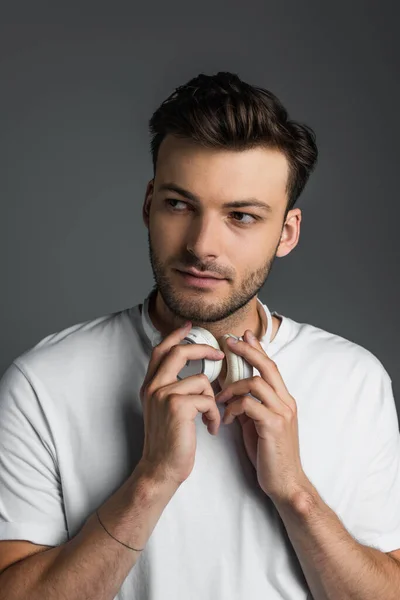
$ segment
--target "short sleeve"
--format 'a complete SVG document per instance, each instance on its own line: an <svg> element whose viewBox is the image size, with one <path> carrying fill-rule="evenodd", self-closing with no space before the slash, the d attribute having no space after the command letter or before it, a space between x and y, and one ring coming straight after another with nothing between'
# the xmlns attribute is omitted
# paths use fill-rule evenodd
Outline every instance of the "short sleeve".
<svg viewBox="0 0 400 600"><path fill-rule="evenodd" d="M38 396L20 367L14 362L6 371L0 381L0 540L24 540L43 545L55 546L68 541L68 533L65 520L61 485L52 435Z"/></svg>
<svg viewBox="0 0 400 600"><path fill-rule="evenodd" d="M381 390L381 394L374 407L369 438L365 440L365 452L368 456L368 465L366 473L361 482L355 504L356 523L353 531L357 540L363 544L377 549L383 552L389 552L400 548L400 437L398 419L393 393L391 379L384 369Z"/></svg>

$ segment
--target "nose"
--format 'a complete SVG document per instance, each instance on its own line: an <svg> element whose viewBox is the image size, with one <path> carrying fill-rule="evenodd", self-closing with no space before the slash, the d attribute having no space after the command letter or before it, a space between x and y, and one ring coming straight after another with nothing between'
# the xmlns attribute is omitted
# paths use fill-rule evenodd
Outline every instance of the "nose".
<svg viewBox="0 0 400 600"><path fill-rule="evenodd" d="M211 216L213 215L197 215L192 220L188 234L187 249L190 253L195 254L201 261L210 257L219 257L221 250L221 229L217 222L217 218Z"/></svg>

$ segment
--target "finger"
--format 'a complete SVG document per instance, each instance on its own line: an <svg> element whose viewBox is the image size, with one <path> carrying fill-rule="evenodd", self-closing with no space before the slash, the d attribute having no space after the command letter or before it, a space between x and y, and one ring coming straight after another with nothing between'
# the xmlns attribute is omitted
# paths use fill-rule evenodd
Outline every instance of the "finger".
<svg viewBox="0 0 400 600"><path fill-rule="evenodd" d="M244 334L243 337L244 341L245 341L259 350L265 354L265 351L259 340L250 329L247 329Z"/></svg>
<svg viewBox="0 0 400 600"><path fill-rule="evenodd" d="M178 374L186 364L188 360L197 360L201 359L216 360L222 360L224 356L222 352L206 344L177 344L171 348L167 354L165 354L151 383L157 389L166 385L176 382Z"/></svg>
<svg viewBox="0 0 400 600"><path fill-rule="evenodd" d="M193 416L193 421L198 413L202 413L207 419L209 423L207 427L211 434L216 435L220 426L221 418L220 413L213 397L202 395L191 395L187 397L182 396L182 401L186 403L194 409ZM175 399L176 395L174 395Z"/></svg>
<svg viewBox="0 0 400 600"><path fill-rule="evenodd" d="M284 407L287 411L288 407L284 404L270 385L258 375L253 377L240 380L231 384L216 396L216 402L231 403L230 400L239 396L243 396L247 394L254 396L253 400L258 400L268 408L274 412L281 414Z"/></svg>
<svg viewBox="0 0 400 600"><path fill-rule="evenodd" d="M291 408L295 408L293 405L294 401L289 393L277 366L275 362L271 360L265 352L259 343L259 349L245 341L239 341L233 345L231 338L227 338L227 344L230 350L241 356L254 367L258 370L261 376L274 390L280 399Z"/></svg>
<svg viewBox="0 0 400 600"><path fill-rule="evenodd" d="M189 395L199 395L203 394L212 397L214 400L214 392L210 382L206 376L202 374L195 374L179 381L176 381L159 389L158 393L161 398L169 396L172 394Z"/></svg>
<svg viewBox="0 0 400 600"><path fill-rule="evenodd" d="M266 418L266 411L269 412L267 408L256 402L248 396L243 396L228 406L225 411L222 421L223 424L231 424L235 418L241 415L246 415L254 421L255 425L264 425Z"/></svg>
<svg viewBox="0 0 400 600"><path fill-rule="evenodd" d="M191 322L188 322L172 332L167 336L157 345L153 348L146 375L141 388L141 392L147 384L147 383L151 381L158 368L159 365L166 353L168 353L171 347L181 342L185 338L191 327Z"/></svg>

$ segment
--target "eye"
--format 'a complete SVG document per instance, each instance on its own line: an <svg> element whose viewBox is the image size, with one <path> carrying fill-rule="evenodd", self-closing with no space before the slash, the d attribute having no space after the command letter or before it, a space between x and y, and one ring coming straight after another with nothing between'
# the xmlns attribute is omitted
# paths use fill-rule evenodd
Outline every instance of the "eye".
<svg viewBox="0 0 400 600"><path fill-rule="evenodd" d="M230 213L233 215L237 215L240 217L250 217L251 221L241 221L237 220L238 223L240 224L247 225L252 223L253 222L257 221L257 217L248 213L240 212L234 211L236 212Z"/></svg>
<svg viewBox="0 0 400 600"><path fill-rule="evenodd" d="M167 205L173 210L180 211L180 209L178 209L174 206L171 206L170 202L171 203L179 203L184 205L184 207L187 207L187 203L183 201L175 199L169 198L167 198L166 201Z"/></svg>

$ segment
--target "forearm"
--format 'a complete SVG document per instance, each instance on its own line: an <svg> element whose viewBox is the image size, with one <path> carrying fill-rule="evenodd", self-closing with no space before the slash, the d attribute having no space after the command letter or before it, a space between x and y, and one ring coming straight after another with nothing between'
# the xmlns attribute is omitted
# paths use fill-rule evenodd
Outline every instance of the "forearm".
<svg viewBox="0 0 400 600"><path fill-rule="evenodd" d="M374 600L381 598L387 600L398 600L400 592L400 563L380 551L358 543L347 531L337 516L322 499L312 485L308 490L298 493L289 503L274 502L281 517L300 563L314 600Z"/></svg>
<svg viewBox="0 0 400 600"><path fill-rule="evenodd" d="M140 556L140 552L129 549L108 535L101 526L96 515L92 514L77 535L65 544L31 556L13 565L3 572L0 578L0 600L65 600L73 598L81 598L87 600L112 600L117 594L122 584ZM135 471L124 483L99 509L101 520L109 532L119 540L132 547L139 549L144 548L165 507L173 495L174 490L160 486L144 475L140 469Z"/></svg>

